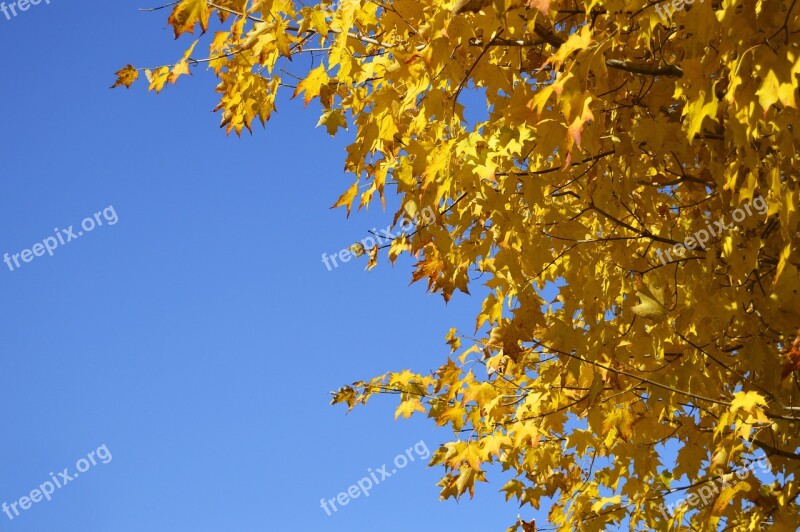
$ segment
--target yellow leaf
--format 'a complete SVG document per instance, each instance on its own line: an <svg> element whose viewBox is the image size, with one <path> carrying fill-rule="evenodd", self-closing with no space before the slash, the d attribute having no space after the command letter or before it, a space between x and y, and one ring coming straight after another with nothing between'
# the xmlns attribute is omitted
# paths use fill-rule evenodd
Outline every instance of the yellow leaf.
<svg viewBox="0 0 800 532"><path fill-rule="evenodd" d="M168 82L174 84L176 83L178 78L182 75L187 75L191 74L189 67L189 62L191 58L191 55L198 41L195 41L186 51L181 59L172 69L168 77Z"/></svg>
<svg viewBox="0 0 800 532"><path fill-rule="evenodd" d="M139 76L139 72L136 68L129 64L125 67L117 72L117 80L110 88L115 88L119 86L124 86L128 88L137 80Z"/></svg>
<svg viewBox="0 0 800 532"><path fill-rule="evenodd" d="M715 119L718 109L718 101L715 96L713 91L700 91L697 97L686 104L684 115L687 117L686 128L687 137L690 142L701 130L705 119L710 118Z"/></svg>
<svg viewBox="0 0 800 532"><path fill-rule="evenodd" d="M630 309L637 315L650 320L660 320L667 316L667 312L662 303L661 303L652 297L640 291L635 294L641 302Z"/></svg>
<svg viewBox="0 0 800 532"><path fill-rule="evenodd" d="M731 402L731 411L734 412L741 410L750 414L755 415L757 412L759 407L766 408L767 403L764 397L756 391L749 391L747 392L737 392L733 394L733 399Z"/></svg>
<svg viewBox="0 0 800 532"><path fill-rule="evenodd" d="M145 70L145 75L150 83L149 90L158 93L163 89L169 78L169 73L170 71L168 67L160 67L153 72L149 69Z"/></svg>
<svg viewBox="0 0 800 532"><path fill-rule="evenodd" d="M349 217L351 210L352 204L357 194L358 190L358 182L354 182L348 189L345 193L341 195L337 201L331 208L335 208L343 206L347 207L347 216Z"/></svg>
<svg viewBox="0 0 800 532"><path fill-rule="evenodd" d="M367 267L367 271L373 269L377 264L378 255L379 247L376 245L369 250L369 258Z"/></svg>
<svg viewBox="0 0 800 532"><path fill-rule="evenodd" d="M395 415L396 420L401 414L404 418L408 418L415 412L425 412L425 409L419 399L415 398L411 398L401 402L401 403L396 410Z"/></svg>
<svg viewBox="0 0 800 532"><path fill-rule="evenodd" d="M307 105L314 98L319 96L321 87L328 84L329 80L325 66L321 64L316 68L311 70L307 76L298 84L293 95L293 98L297 97L300 93L305 93L304 100L304 104Z"/></svg>
<svg viewBox="0 0 800 532"><path fill-rule="evenodd" d="M207 0L180 0L175 7L170 16L168 22L173 26L176 39L186 32L193 33L196 25L199 24L203 33L207 32L210 13Z"/></svg>
<svg viewBox="0 0 800 532"><path fill-rule="evenodd" d="M780 254L779 261L776 271L775 276L772 286L773 290L774 289L778 281L786 266L791 253L792 244L788 243L783 249Z"/></svg>
<svg viewBox="0 0 800 532"><path fill-rule="evenodd" d="M327 109L322 115L317 125L318 126L325 125L328 133L333 136L338 132L339 128L347 130L347 123L342 109Z"/></svg>

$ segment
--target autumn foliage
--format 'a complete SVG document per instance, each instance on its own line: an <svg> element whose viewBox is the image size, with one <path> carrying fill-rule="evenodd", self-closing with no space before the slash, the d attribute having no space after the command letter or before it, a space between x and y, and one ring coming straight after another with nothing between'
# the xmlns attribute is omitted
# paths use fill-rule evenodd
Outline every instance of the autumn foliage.
<svg viewBox="0 0 800 532"><path fill-rule="evenodd" d="M413 277L448 299L477 281L489 289L474 331L448 333L451 358L442 353L435 373L394 372L340 389L333 401L352 407L384 393L399 395L398 417L423 412L454 435L432 458L443 469L442 496L473 495L480 481L505 476L502 492L519 503L548 507L551 525L560 530L675 529L796 530L800 523L798 467L800 439L800 307L798 77L800 73L800 7L795 0L730 0L686 3L665 20L651 1L593 0L341 0L335 4L276 0L179 0L168 17L176 37L197 39L174 64L144 71L150 89L157 92L194 70L210 68L216 76L222 127L236 134L270 118L280 90L321 106L320 124L333 135L347 127L354 136L344 163L354 180L335 205L358 209L396 192L400 208L394 219L432 206L437 220L395 240L387 252L390 261L405 252L417 258ZM658 508L668 494L688 495L703 484L731 474L766 453L773 472L717 490L712 504L667 515ZM665 264L657 255L760 196L768 207L716 232L705 246L689 246ZM132 65L120 70L117 85L131 86L141 71ZM467 105L475 108L480 121L465 119ZM532 530L524 517L511 528Z"/></svg>

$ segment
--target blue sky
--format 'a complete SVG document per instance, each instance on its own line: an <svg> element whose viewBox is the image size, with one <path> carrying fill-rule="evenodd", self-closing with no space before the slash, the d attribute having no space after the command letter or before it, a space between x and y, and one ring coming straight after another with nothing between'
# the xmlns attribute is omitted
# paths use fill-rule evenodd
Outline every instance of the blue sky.
<svg viewBox="0 0 800 532"><path fill-rule="evenodd" d="M104 444L112 455L11 520L0 512L0 531L313 531L498 530L514 521L519 509L502 501L500 473L491 473L474 500L438 502L438 471L415 462L330 517L320 507L320 499L333 497L420 441L432 450L450 437L425 418L394 422L395 398L380 399L346 416L343 408L329 406L329 392L354 380L406 368L422 372L436 368L448 353L443 337L453 325L470 332L481 301L458 294L447 307L439 296L426 295L423 283L409 287L409 261L365 273L363 260L328 271L320 260L364 236L367 229L386 226L392 215L376 209L346 219L343 211L328 208L351 182L343 172L344 139L331 140L316 124L316 112L284 98L268 128L242 138L226 137L218 127L212 77L199 74L156 96L139 88L110 91L114 71L128 63L152 67L178 58L186 42L173 43L165 12L137 13L144 3L50 0L8 20L0 14L0 46L4 50L3 125L0 129L0 253L16 254L66 228L112 206L118 222L105 224L13 270L0 263L2 361L0 392L4 436L0 441L0 503L13 503Z"/></svg>

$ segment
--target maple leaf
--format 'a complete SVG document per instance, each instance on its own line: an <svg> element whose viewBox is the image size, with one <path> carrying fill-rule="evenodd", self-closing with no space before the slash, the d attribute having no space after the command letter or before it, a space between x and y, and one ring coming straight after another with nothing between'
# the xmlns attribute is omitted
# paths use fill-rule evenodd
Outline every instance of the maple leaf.
<svg viewBox="0 0 800 532"><path fill-rule="evenodd" d="M115 88L120 86L124 86L128 88L138 79L139 73L137 69L131 65L127 65L127 66L120 70L116 73L117 79L115 83L110 88Z"/></svg>
<svg viewBox="0 0 800 532"><path fill-rule="evenodd" d="M333 136L337 133L339 129L347 129L347 122L343 112L341 109L329 109L323 113L317 125L318 126L324 125L331 136Z"/></svg>
<svg viewBox="0 0 800 532"><path fill-rule="evenodd" d="M193 51L198 41L195 41L185 52L181 60L173 66L168 77L168 83L175 84L180 76L185 75L190 75L189 62Z"/></svg>
<svg viewBox="0 0 800 532"><path fill-rule="evenodd" d="M766 399L758 393L754 391L750 391L746 392L736 392L731 403L731 411L734 412L741 410L750 414L755 414L758 408L767 406Z"/></svg>
<svg viewBox="0 0 800 532"><path fill-rule="evenodd" d="M455 4L452 10L452 14L455 15L466 12L475 12L479 11L489 4L492 0L456 0Z"/></svg>
<svg viewBox="0 0 800 532"><path fill-rule="evenodd" d="M367 268L365 269L369 270L373 269L377 264L379 247L375 244L368 252L369 258Z"/></svg>
<svg viewBox="0 0 800 532"><path fill-rule="evenodd" d="M321 64L318 67L310 71L308 75L298 84L292 97L295 98L301 93L305 93L304 98L304 104L307 106L309 102L320 95L321 87L328 84L329 80L325 66Z"/></svg>
<svg viewBox="0 0 800 532"><path fill-rule="evenodd" d="M528 0L528 8L538 9L543 15L547 15L550 7L551 0Z"/></svg>
<svg viewBox="0 0 800 532"><path fill-rule="evenodd" d="M165 66L164 67L160 67L154 71L146 68L145 73L146 77L150 84L149 90L154 91L157 93L161 92L166 84L169 80L170 68Z"/></svg>
<svg viewBox="0 0 800 532"><path fill-rule="evenodd" d="M630 308L636 314L644 318L654 320L663 319L666 315L666 310L661 302L647 294L642 292L637 292L636 295L640 301L640 303Z"/></svg>
<svg viewBox="0 0 800 532"><path fill-rule="evenodd" d="M365 253L365 249L363 244L361 243L356 243L347 248L357 257L359 257Z"/></svg>
<svg viewBox="0 0 800 532"><path fill-rule="evenodd" d="M793 372L800 371L800 334L799 332L797 338L793 341L791 345L786 348L784 355L786 359L782 367L781 376L781 381Z"/></svg>
<svg viewBox="0 0 800 532"><path fill-rule="evenodd" d="M173 26L175 37L177 39L184 33L193 33L196 25L199 24L203 33L207 32L210 13L210 9L207 0L179 0L168 19L168 23Z"/></svg>
<svg viewBox="0 0 800 532"><path fill-rule="evenodd" d="M409 418L414 412L425 412L425 409L420 400L416 398L411 398L404 401L400 404L396 410L395 415L395 419L401 415L405 418Z"/></svg>
<svg viewBox="0 0 800 532"><path fill-rule="evenodd" d="M358 191L358 182L352 184L346 192L342 194L336 202L330 208L336 208L342 206L346 206L348 216L349 216L352 204Z"/></svg>

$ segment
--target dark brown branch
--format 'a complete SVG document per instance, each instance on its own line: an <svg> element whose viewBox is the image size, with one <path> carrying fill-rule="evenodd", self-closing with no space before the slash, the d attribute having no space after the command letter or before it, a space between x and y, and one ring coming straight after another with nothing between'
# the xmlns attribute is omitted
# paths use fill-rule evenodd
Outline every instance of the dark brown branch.
<svg viewBox="0 0 800 532"><path fill-rule="evenodd" d="M657 66L614 59L608 59L605 64L609 67L637 74L655 76L660 76L675 77L679 78L683 76L683 70L674 65Z"/></svg>
<svg viewBox="0 0 800 532"><path fill-rule="evenodd" d="M490 44L490 46L526 47L533 47L544 43L544 39L530 40L525 40L521 39L517 40L504 38L496 38ZM477 46L481 47L487 45L481 38L471 38L468 43L472 46Z"/></svg>
<svg viewBox="0 0 800 532"><path fill-rule="evenodd" d="M541 23L535 23L534 31L541 39L550 44L556 48L560 47L562 45L566 42L563 38L556 34L552 29L544 27Z"/></svg>
<svg viewBox="0 0 800 532"><path fill-rule="evenodd" d="M638 229L613 216L594 204L593 200L589 205L589 209L593 210L623 227L635 233L637 233L638 237L647 238L664 243L672 245L682 244L680 242L659 236L654 234L647 229Z"/></svg>
<svg viewBox="0 0 800 532"><path fill-rule="evenodd" d="M752 443L766 452L774 454L780 456L784 458L796 460L800 460L800 454L795 453L779 449L768 444L761 442L757 440L752 440Z"/></svg>
<svg viewBox="0 0 800 532"><path fill-rule="evenodd" d="M478 56L468 71L456 90L453 96L453 110L455 113L455 107L460 94L477 65L484 56L504 31L504 28L500 28L496 34L484 48Z"/></svg>
<svg viewBox="0 0 800 532"><path fill-rule="evenodd" d="M513 175L520 177L546 174L562 170L563 165L561 165L545 169L526 172L515 172ZM594 156L588 157L580 161L573 164L572 166L574 166L597 160L614 154L615 150L608 150L610 151L603 152ZM495 173L499 176L504 175L510 175L507 173Z"/></svg>

